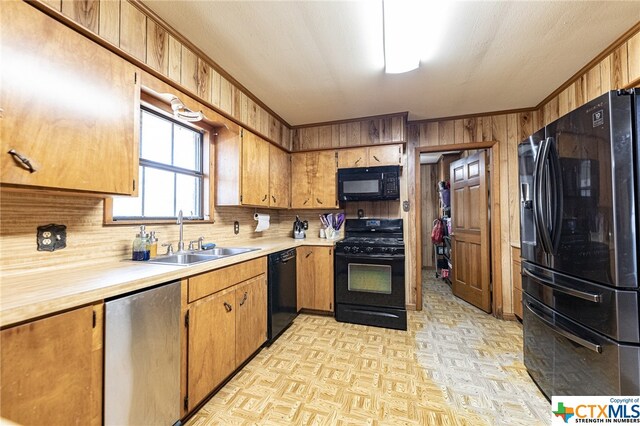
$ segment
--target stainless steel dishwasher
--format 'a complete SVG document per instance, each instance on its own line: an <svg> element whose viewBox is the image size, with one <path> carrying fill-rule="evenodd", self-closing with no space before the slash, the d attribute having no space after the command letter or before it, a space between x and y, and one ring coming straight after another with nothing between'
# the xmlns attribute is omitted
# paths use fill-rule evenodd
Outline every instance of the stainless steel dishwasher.
<svg viewBox="0 0 640 426"><path fill-rule="evenodd" d="M180 282L172 282L155 288L105 302L104 425L175 425L180 419Z"/></svg>

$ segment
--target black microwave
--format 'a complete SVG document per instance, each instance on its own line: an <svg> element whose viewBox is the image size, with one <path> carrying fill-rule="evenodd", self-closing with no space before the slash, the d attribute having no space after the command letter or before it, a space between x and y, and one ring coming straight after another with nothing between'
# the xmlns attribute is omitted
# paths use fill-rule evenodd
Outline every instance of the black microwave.
<svg viewBox="0 0 640 426"><path fill-rule="evenodd" d="M379 166L381 167L358 168L347 168L338 170L338 190L339 200L344 201L398 200L400 197L400 166Z"/></svg>

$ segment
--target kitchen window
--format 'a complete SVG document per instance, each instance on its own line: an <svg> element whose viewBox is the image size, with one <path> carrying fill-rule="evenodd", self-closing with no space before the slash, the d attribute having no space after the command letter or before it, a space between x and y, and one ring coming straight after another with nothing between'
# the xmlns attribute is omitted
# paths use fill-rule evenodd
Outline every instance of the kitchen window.
<svg viewBox="0 0 640 426"><path fill-rule="evenodd" d="M209 186L206 178L203 159L208 157L204 144L204 131L173 119L153 109L142 106L140 124L139 174L138 180L139 188L138 197L114 197L112 201L112 222L125 221L147 221L170 220L176 218L181 209L185 218L193 220L205 220L205 190Z"/></svg>

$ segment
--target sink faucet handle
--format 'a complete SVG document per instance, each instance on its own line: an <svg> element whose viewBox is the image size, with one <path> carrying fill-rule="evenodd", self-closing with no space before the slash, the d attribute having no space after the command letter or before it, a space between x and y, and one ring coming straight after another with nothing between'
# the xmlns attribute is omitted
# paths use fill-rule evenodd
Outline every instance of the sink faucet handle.
<svg viewBox="0 0 640 426"><path fill-rule="evenodd" d="M189 244L189 250L198 250L198 251L202 250L202 244L205 238L204 237L203 235L196 240L190 241ZM194 244L197 244L196 248L194 248Z"/></svg>
<svg viewBox="0 0 640 426"><path fill-rule="evenodd" d="M168 255L172 255L174 252L173 248L171 243L163 243L162 245L163 247L167 247L167 251L166 254Z"/></svg>

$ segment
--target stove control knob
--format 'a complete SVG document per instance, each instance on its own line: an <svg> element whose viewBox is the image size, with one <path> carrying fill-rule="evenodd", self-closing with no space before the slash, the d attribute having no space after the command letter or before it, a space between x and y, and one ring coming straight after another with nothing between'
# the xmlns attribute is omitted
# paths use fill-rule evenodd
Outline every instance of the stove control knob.
<svg viewBox="0 0 640 426"><path fill-rule="evenodd" d="M355 246L351 248L352 253L356 253L359 252L359 248L356 246Z"/></svg>
<svg viewBox="0 0 640 426"><path fill-rule="evenodd" d="M389 253L391 254L395 254L397 252L397 248L389 248Z"/></svg>
<svg viewBox="0 0 640 426"><path fill-rule="evenodd" d="M365 253L371 253L373 252L373 248L371 247L366 247L365 251L367 252Z"/></svg>
<svg viewBox="0 0 640 426"><path fill-rule="evenodd" d="M344 246L344 251L348 253L350 250L351 252L351 247L349 246Z"/></svg>
<svg viewBox="0 0 640 426"><path fill-rule="evenodd" d="M389 248L387 247L382 247L381 250L382 253L387 253L389 250Z"/></svg>

